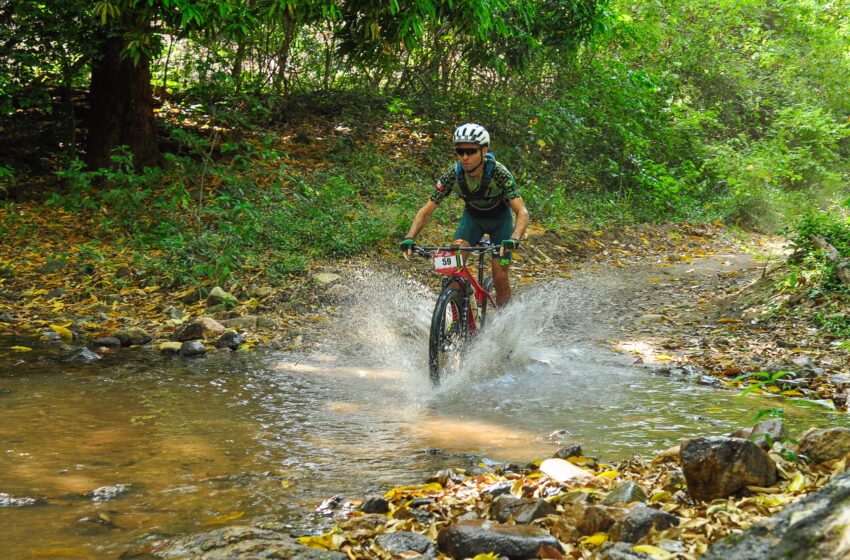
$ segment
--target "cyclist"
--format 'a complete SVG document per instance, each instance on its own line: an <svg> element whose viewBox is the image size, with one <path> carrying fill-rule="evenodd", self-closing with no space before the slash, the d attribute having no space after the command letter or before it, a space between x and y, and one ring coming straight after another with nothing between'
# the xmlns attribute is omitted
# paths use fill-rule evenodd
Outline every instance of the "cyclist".
<svg viewBox="0 0 850 560"><path fill-rule="evenodd" d="M401 250L411 256L416 235L422 230L439 204L454 191L465 202L465 208L452 243L459 246L475 246L488 233L494 245L500 245L500 257L492 259L492 274L496 291L496 302L500 307L511 299L511 290L508 271L513 249L517 248L527 228L529 216L514 178L508 169L496 160L493 154L489 152L490 136L487 130L479 124L468 123L460 126L454 131L453 138L457 160L456 164L440 176L429 199L416 214L407 235L400 244Z"/></svg>

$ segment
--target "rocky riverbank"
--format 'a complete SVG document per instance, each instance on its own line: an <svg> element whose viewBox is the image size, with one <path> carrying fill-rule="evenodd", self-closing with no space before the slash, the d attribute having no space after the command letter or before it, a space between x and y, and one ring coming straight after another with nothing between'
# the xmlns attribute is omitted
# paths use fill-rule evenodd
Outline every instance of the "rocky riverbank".
<svg viewBox="0 0 850 560"><path fill-rule="evenodd" d="M845 535L846 498L850 495L850 479L845 472L850 445L850 428L810 430L794 445L784 438L781 422L771 419L733 435L691 438L651 459L608 463L583 454L579 444L565 445L551 458L529 465L483 463L471 469L440 471L421 483L392 489L383 494L350 501L338 496L323 503L319 509L337 518L337 525L328 533L294 539L269 524L256 527L235 527L155 544L147 551L159 558L317 558L339 559L448 558L457 559L594 558L614 560L688 560L698 558L741 558L764 560L785 557L805 559L844 558L848 552Z"/></svg>

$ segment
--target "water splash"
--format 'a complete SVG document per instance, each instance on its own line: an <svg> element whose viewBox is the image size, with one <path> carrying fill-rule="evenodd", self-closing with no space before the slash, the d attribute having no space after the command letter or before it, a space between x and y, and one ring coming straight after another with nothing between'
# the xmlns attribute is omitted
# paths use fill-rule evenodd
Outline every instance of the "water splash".
<svg viewBox="0 0 850 560"><path fill-rule="evenodd" d="M468 390L472 385L495 380L508 388L531 369L563 373L577 357L576 345L600 338L607 329L603 319L612 299L610 286L604 288L595 280L560 280L534 285L518 291L510 305L489 314L486 328L469 343L458 367L436 389L431 386L428 375L428 341L431 318L437 295L420 282L392 273L367 269L354 274L351 283L354 295L342 305L323 345L322 352L345 357L345 361L380 370L390 369L397 372L398 388L414 401L445 399Z"/></svg>

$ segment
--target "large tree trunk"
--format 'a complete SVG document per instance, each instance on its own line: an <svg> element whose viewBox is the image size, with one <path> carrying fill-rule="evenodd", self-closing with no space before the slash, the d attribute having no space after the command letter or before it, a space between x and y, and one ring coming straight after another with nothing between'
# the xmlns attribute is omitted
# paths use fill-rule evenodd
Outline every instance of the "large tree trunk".
<svg viewBox="0 0 850 560"><path fill-rule="evenodd" d="M160 160L153 109L150 62L147 56L141 55L136 63L131 59L122 55L123 39L119 37L104 38L99 59L93 62L90 93L90 108L87 157L87 162L92 169L111 166L110 151L121 145L128 146L133 155L136 167L158 165Z"/></svg>

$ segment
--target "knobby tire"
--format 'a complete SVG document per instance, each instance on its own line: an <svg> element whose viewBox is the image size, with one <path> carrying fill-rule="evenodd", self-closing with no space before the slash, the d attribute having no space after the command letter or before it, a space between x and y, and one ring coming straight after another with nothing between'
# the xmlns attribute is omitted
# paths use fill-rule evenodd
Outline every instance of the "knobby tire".
<svg viewBox="0 0 850 560"><path fill-rule="evenodd" d="M463 309L463 295L459 289L448 287L443 290L438 298L432 318L429 342L429 367L430 379L435 386L440 384L447 363L451 357L461 351L462 343L468 331L467 325L463 323L468 318Z"/></svg>

